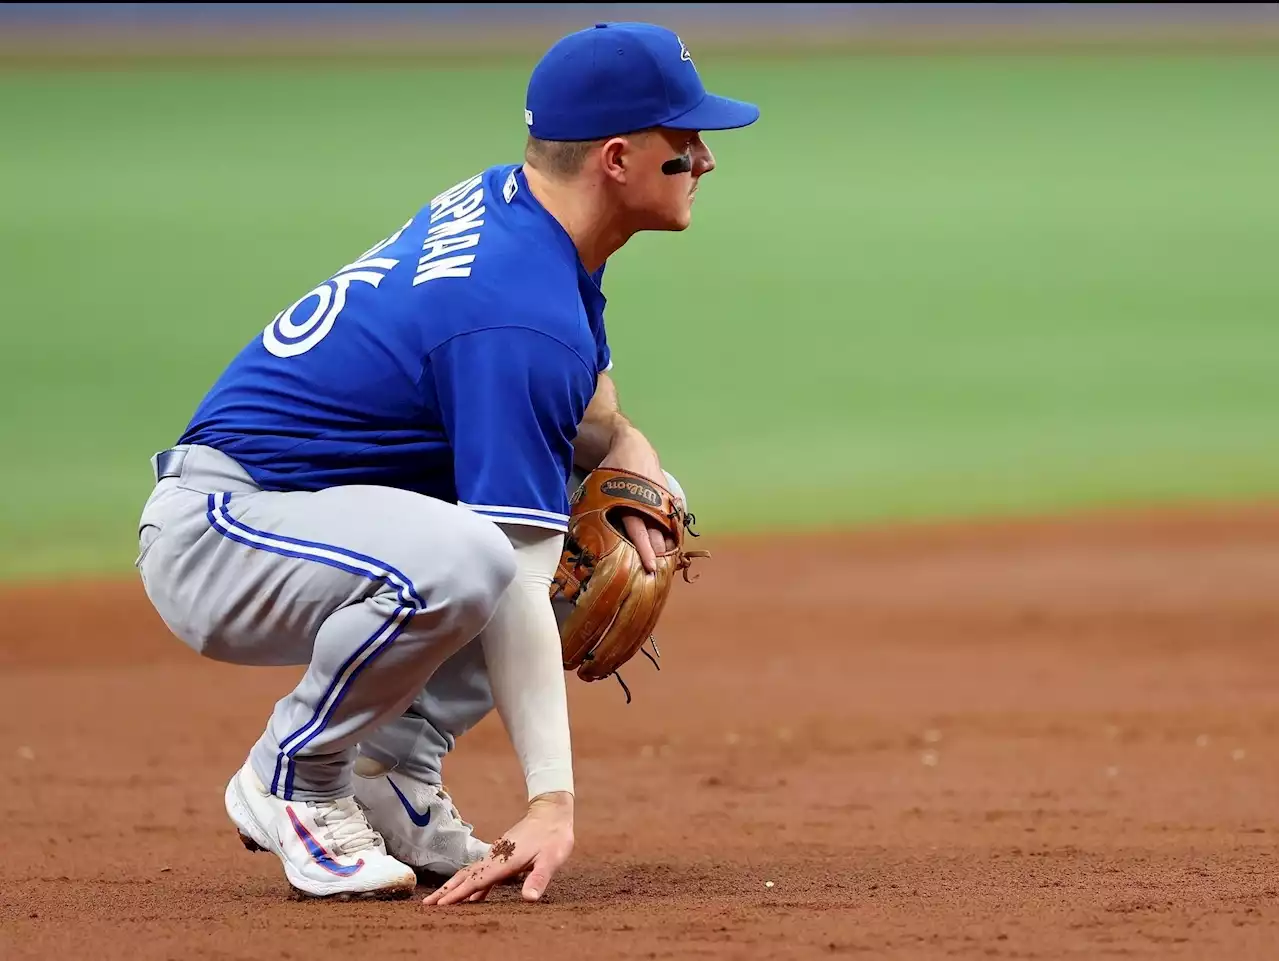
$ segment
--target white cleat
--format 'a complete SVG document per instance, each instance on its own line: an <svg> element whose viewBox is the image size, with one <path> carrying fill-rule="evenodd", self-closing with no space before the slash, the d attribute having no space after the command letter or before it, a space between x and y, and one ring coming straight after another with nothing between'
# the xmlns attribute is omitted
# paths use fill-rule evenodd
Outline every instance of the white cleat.
<svg viewBox="0 0 1280 961"><path fill-rule="evenodd" d="M462 819L447 792L439 785L430 784L399 774L389 773L370 759L362 757L357 761L354 782L356 799L366 811L370 823L384 838L388 852L411 867L424 883L435 884L488 855L491 846L473 836L473 826Z"/></svg>
<svg viewBox="0 0 1280 961"><path fill-rule="evenodd" d="M413 870L387 854L384 840L372 829L356 801L350 797L329 801L284 801L268 793L247 763L229 781L225 795L226 810L247 849L271 851L281 859L289 885L302 896L343 900L354 898L385 899L412 896L417 880Z"/></svg>

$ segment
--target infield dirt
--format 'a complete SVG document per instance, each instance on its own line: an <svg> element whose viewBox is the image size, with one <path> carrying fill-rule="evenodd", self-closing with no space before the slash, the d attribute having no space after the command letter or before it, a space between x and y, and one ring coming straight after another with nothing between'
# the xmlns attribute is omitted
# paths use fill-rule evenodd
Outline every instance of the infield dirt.
<svg viewBox="0 0 1280 961"><path fill-rule="evenodd" d="M628 707L617 685L570 683L579 794L576 853L541 904L525 905L506 887L483 904L441 909L408 903L342 904L291 901L277 860L243 851L221 808L223 786L298 671L241 669L202 661L166 633L135 580L8 587L0 596L0 822L7 828L0 870L0 958L23 959L580 958L1106 958L1275 958L1277 946L1277 516L1274 503L1236 508L1096 514L1085 518L754 538L704 537L700 581L679 585L660 629L661 674L642 661L625 674L636 700ZM461 740L444 773L459 807L490 840L521 814L521 773L495 717Z"/></svg>

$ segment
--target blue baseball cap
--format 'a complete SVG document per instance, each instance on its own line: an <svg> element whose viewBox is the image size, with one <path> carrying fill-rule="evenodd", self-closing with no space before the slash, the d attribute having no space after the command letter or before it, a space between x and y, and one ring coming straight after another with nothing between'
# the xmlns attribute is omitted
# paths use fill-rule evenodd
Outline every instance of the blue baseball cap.
<svg viewBox="0 0 1280 961"><path fill-rule="evenodd" d="M531 135L549 141L590 141L654 127L690 130L717 130L744 127L756 121L761 113L756 105L707 93L685 44L671 30L648 23L609 22L567 35L550 48L533 70L527 89L525 119Z"/></svg>

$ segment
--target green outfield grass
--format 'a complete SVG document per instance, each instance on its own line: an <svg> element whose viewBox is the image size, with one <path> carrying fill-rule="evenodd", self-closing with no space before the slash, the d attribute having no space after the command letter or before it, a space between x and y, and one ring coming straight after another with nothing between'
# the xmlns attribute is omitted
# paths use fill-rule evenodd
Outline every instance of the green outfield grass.
<svg viewBox="0 0 1280 961"><path fill-rule="evenodd" d="M688 233L638 237L610 263L608 318L624 405L690 492L704 531L724 531L1063 509L1114 503L1274 495L1277 463L1277 67L1272 57L826 57L698 60L709 86L762 104L758 126L709 138L721 166L705 183ZM0 73L0 268L4 291L0 364L0 577L129 570L152 452L171 444L220 368L284 306L399 225L434 193L486 165L519 159L526 62L427 69L331 65Z"/></svg>

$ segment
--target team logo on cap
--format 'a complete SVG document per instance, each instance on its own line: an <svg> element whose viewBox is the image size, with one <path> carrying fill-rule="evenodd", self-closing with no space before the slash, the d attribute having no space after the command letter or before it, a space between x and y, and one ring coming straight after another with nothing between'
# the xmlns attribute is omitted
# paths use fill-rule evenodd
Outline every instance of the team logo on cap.
<svg viewBox="0 0 1280 961"><path fill-rule="evenodd" d="M683 41L677 35L677 40L679 41L681 46L680 59L692 63L692 59L687 47Z"/></svg>

